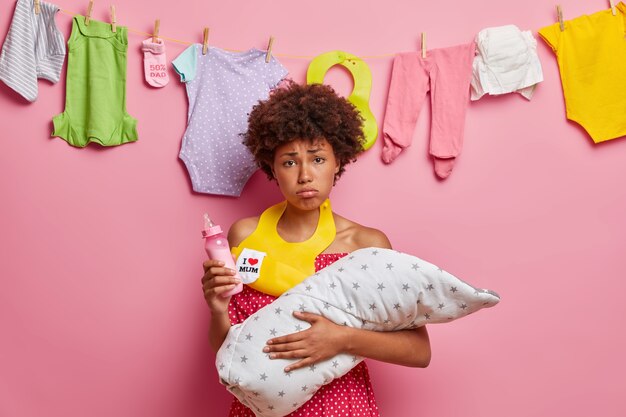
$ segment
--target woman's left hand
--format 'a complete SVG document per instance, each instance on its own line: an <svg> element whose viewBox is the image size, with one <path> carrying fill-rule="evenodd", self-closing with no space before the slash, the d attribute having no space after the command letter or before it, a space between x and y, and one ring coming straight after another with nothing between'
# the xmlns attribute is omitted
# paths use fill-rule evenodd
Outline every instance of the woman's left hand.
<svg viewBox="0 0 626 417"><path fill-rule="evenodd" d="M285 368L285 372L289 372L296 369L313 365L319 362L330 358L342 352L344 336L348 328L344 326L340 326L320 315L298 311L294 311L293 315L297 318L310 323L311 327L305 330L268 340L267 345L264 349L264 352L268 353L271 359L302 359Z"/></svg>

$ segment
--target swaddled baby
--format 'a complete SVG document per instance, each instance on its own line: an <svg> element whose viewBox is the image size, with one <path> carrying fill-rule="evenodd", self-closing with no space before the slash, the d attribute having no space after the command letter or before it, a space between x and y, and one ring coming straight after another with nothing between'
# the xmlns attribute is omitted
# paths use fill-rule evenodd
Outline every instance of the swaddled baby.
<svg viewBox="0 0 626 417"><path fill-rule="evenodd" d="M254 411L257 417L278 417L288 415L313 396L321 386L345 374L364 358L342 354L308 367L286 373L283 368L293 360L270 359L262 350L269 338L290 334L308 328L309 324L293 317L292 312L297 310L320 314L338 324L378 331L389 331L414 328L427 324L448 322L499 302L499 296L492 291L475 288L437 267L414 256L389 249L377 248L364 248L354 252L311 276L250 317L242 323L232 326L215 360L221 383L243 403Z"/></svg>

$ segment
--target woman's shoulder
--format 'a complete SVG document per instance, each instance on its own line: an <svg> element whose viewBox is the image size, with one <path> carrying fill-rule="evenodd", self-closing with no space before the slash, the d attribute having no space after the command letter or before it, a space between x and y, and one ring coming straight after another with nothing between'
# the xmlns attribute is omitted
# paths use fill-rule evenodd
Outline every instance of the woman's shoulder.
<svg viewBox="0 0 626 417"><path fill-rule="evenodd" d="M365 226L355 222L337 214L334 214L335 225L337 231L336 240L333 245L337 251L348 252L367 247L372 247L391 248L391 244L385 233L375 228Z"/></svg>
<svg viewBox="0 0 626 417"><path fill-rule="evenodd" d="M254 216L240 219L233 223L229 230L228 235L228 241L231 247L235 247L239 245L242 241L253 233L257 226L259 221L259 216Z"/></svg>

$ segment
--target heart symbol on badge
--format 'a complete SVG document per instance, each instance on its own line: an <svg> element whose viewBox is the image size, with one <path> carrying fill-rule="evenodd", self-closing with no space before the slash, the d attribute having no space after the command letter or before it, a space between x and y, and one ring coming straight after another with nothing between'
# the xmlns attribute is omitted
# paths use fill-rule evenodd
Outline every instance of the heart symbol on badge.
<svg viewBox="0 0 626 417"><path fill-rule="evenodd" d="M258 263L258 259L254 258L249 258L248 261L250 265L256 265Z"/></svg>

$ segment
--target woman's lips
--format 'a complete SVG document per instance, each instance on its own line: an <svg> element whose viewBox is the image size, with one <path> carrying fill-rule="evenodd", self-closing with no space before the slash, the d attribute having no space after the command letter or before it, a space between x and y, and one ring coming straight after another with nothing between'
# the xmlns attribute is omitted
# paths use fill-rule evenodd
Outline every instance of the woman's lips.
<svg viewBox="0 0 626 417"><path fill-rule="evenodd" d="M313 197L317 195L318 191L314 189L303 189L305 190L301 190L296 193L299 196L305 198L309 198Z"/></svg>

